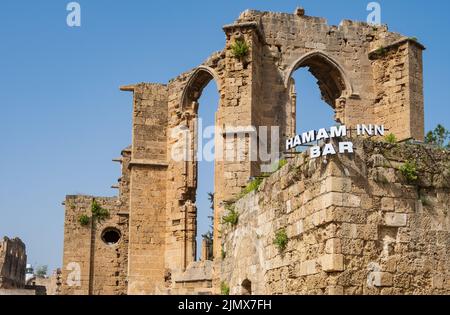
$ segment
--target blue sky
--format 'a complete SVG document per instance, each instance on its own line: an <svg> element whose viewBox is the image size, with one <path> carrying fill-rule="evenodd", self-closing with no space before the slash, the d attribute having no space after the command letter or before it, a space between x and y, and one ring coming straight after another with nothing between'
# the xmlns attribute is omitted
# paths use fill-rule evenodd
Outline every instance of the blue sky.
<svg viewBox="0 0 450 315"><path fill-rule="evenodd" d="M115 195L116 191L109 188L119 177L120 166L110 161L131 141L132 94L118 91L119 86L139 82L166 82L171 78L199 64L213 52L223 49L225 35L220 27L235 20L240 12L248 8L281 12L293 12L297 5L305 7L308 15L327 17L330 24L337 24L343 19L367 20L366 1L352 0L340 1L296 0L249 1L245 0L209 1L80 0L82 11L82 27L70 29L66 24L66 6L69 1L61 0L35 1L3 0L0 5L0 131L1 146L0 167L2 178L0 185L0 235L21 237L26 244L30 263L49 265L50 269L61 266L62 255L64 211L61 204L66 194ZM426 122L427 131L440 122L449 128L450 106L449 72L450 66L448 33L450 29L450 5L448 1L397 1L382 1L382 22L389 24L390 30L417 37L428 49L424 54ZM329 108L320 101L318 89L310 75L303 71L296 75L301 97L300 109L303 129L328 126L331 120ZM205 164L200 167L199 207L203 210L200 214L200 234L208 227L206 193L211 186L211 165ZM208 121L216 107L218 97L212 84L206 90L201 100L200 114Z"/></svg>

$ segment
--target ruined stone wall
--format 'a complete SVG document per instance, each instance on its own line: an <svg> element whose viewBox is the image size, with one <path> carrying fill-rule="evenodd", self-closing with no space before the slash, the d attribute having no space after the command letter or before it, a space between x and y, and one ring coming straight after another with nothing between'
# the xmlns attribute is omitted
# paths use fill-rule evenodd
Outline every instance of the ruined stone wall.
<svg viewBox="0 0 450 315"><path fill-rule="evenodd" d="M129 207L130 197L130 183L131 179L130 178L131 174L130 170L131 154L131 146L124 149L121 154L123 156L120 158L121 170L121 176L119 179L119 200L122 213L123 212L129 212L130 206Z"/></svg>
<svg viewBox="0 0 450 315"><path fill-rule="evenodd" d="M257 124L281 126L284 139L291 135L293 121L289 117L294 105L289 97L290 79L294 71L301 67L307 67L316 78L324 100L335 110L337 121L354 126L359 123L371 121L379 123L380 118L384 119L385 126L396 132L401 140L411 138L422 139L424 135L412 128L398 129L398 119L404 124L414 121L419 130L423 125L422 51L424 47L415 41L396 33L389 32L386 26L374 27L366 23L343 20L339 26L328 25L325 19L307 16L300 10L293 14L252 11L248 10L241 15L234 25L247 25L254 22L262 40L254 40L250 42L255 53L253 64L261 69L253 73L252 82L256 82L257 93L251 94L259 111L259 118L254 120ZM392 46L396 46L399 41L406 42L407 50L402 50L404 61L396 59L395 64L384 69L395 72L395 76L385 79L395 81L388 84L379 78L377 64L370 60L376 50L381 47L387 51ZM390 119L379 113L374 112L379 104L379 91L384 91L390 100L398 97L398 86L402 86L406 93L413 91L414 95L407 94L405 99L395 101L395 111L406 111ZM391 58L387 55L381 58L380 63L388 64ZM297 87L297 98L301 99L302 93L301 87Z"/></svg>
<svg viewBox="0 0 450 315"><path fill-rule="evenodd" d="M67 196L65 202L64 255L62 273L62 283L61 294L66 295L115 295L126 294L127 290L128 242L129 237L128 224L128 216L121 213L118 198L83 196ZM94 199L103 208L109 211L109 218L101 221L92 220L91 208ZM119 232L120 238L116 244L108 244L104 239L104 233L112 229ZM79 221L82 214L91 217L90 222L84 226Z"/></svg>
<svg viewBox="0 0 450 315"><path fill-rule="evenodd" d="M254 192L236 202L235 208L240 214L237 226L223 226L223 244L222 281L231 287L231 294L241 294L245 289L242 285L246 279L250 281L252 294L450 294L450 214L450 152L417 145L392 145L358 140L355 155L311 160L304 155L298 156L287 165L262 183L258 192ZM408 181L399 169L408 160L417 163L418 179L413 182ZM282 251L274 245L275 233L285 230L288 238L287 247Z"/></svg>
<svg viewBox="0 0 450 315"><path fill-rule="evenodd" d="M0 242L0 289L20 289L25 287L25 271L27 258L26 253L25 244L18 238L11 239L4 237Z"/></svg>
<svg viewBox="0 0 450 315"><path fill-rule="evenodd" d="M225 47L223 51L215 53L200 66L173 79L167 85L151 84L140 84L121 88L134 93L133 140L131 163L131 246L141 246L141 241L153 244L136 251L136 259L159 257L151 269L143 267L143 262L130 260L130 284L136 279L129 292L156 292L167 287L167 278L184 272L196 258L196 235L197 223L196 190L197 186L196 133L199 103L203 88L212 80L216 81L220 98L216 115L216 127L236 127L230 134L223 130L216 140L216 146L223 147L224 159L215 163L215 190L216 202L214 232L220 231L220 218L224 210L224 202L236 196L247 184L250 178L261 173L261 160L251 161L251 137L260 126L281 126L280 148L284 151L284 139L291 136L295 121L292 117L294 103L291 98L289 82L294 71L300 67L308 67L317 80L325 101L335 108L337 120L350 125L379 122L374 115L375 91L377 82L373 79L373 66L368 56L376 42L391 44L403 37L398 34L388 32L386 27L374 28L365 23L344 21L338 26L330 26L321 18L307 16L300 12L288 14L253 11L245 11L235 23L223 27L226 37ZM171 155L173 151L188 146L190 161L174 161ZM249 50L245 56L237 58L233 52L233 45L238 41L245 41ZM220 233L215 232L214 253L215 258L220 256ZM421 63L420 54L415 60L408 54L409 61L404 74L409 77L409 66ZM139 234L146 229L154 232L151 241L145 241L149 234ZM410 137L410 129L404 128L405 132L398 135L399 139ZM385 121L387 128L398 125L398 121ZM401 102L403 108L409 108L410 97ZM227 158L227 153L240 151L240 156ZM417 90L420 95L420 78L416 76ZM184 138L183 132L190 132L190 138ZM270 151L270 137L266 142ZM404 115L402 119L413 120Z"/></svg>
<svg viewBox="0 0 450 315"><path fill-rule="evenodd" d="M38 291L39 291L46 295L60 295L62 282L61 279L61 270L59 269L53 272L51 276L47 277L35 277L27 281L27 288L31 289L35 289L37 295Z"/></svg>
<svg viewBox="0 0 450 315"><path fill-rule="evenodd" d="M406 139L411 138L419 140L423 140L424 120L423 93L422 46L414 40L406 40L398 41L388 46L381 46L371 52L370 54L375 84L375 100L374 109L375 119L378 124L385 125L389 130L389 132L394 134L400 139Z"/></svg>
<svg viewBox="0 0 450 315"><path fill-rule="evenodd" d="M130 164L131 172L130 183L129 241L128 294L146 294L156 292L159 285L164 282L164 274L165 270L164 261L165 245L166 207L167 156L167 113L168 109L167 98L167 86L155 84L141 84L133 87L134 95L132 152Z"/></svg>
<svg viewBox="0 0 450 315"><path fill-rule="evenodd" d="M198 102L205 86L212 80L216 82L220 98L215 119L219 133L216 137L216 152L224 154L222 159L216 155L214 191L215 195L213 252L216 261L211 268L213 288L218 289L220 282L221 232L221 219L227 201L233 199L248 183L250 178L264 172L260 165L271 166L274 161L264 162L259 158L252 162L251 148L256 149L251 139L261 126L280 127L280 151L284 151L284 139L292 137L295 130L295 97L301 98L301 87L297 87L298 96L294 95L295 85L291 76L299 67L307 67L316 78L324 100L335 110L337 121L353 127L357 124L383 123L399 140L423 137L423 107L422 46L415 41L387 31L387 27L372 27L365 23L344 20L339 26L329 26L323 18L306 16L301 9L294 14L251 11L243 12L236 22L223 27L226 40L224 50L215 53L198 67L182 74L164 84L143 83L121 87L123 91L133 92L133 135L131 147L123 150L121 159L122 175L119 181L119 193L114 206L105 200L107 205L117 210L113 219L126 225L129 215L128 280L127 294L148 294L164 292L171 288L181 288L183 281L177 282L173 279L181 279L195 267L197 219L196 191L198 182L196 155L198 107L207 105ZM114 284L123 292L122 270L110 280L106 277L110 269L95 271L97 254L118 261L124 258L125 244L113 258L110 252L95 246L96 238L76 225L76 211L88 211L88 197L68 197L81 205L71 209L66 207L65 262L80 261L83 276L81 288L69 288L68 293L99 294ZM249 52L244 56L236 57L232 47L239 41L245 41ZM181 151L188 147L187 156L180 160L173 159L173 151ZM273 147L268 129L268 139L260 144ZM379 46L387 47L383 54L377 54ZM194 281L190 289L198 288L200 281ZM204 276L205 283L211 280Z"/></svg>

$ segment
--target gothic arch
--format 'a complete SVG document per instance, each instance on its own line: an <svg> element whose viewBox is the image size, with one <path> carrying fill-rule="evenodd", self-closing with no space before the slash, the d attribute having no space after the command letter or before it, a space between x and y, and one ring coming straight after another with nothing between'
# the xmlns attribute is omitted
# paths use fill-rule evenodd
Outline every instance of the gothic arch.
<svg viewBox="0 0 450 315"><path fill-rule="evenodd" d="M285 73L284 82L286 88L290 88L290 80L294 72L301 67L309 67L311 73L315 76L318 81L319 85L324 101L334 108L336 105L336 100L342 97L346 98L354 95L354 90L352 84L341 65L335 60L323 52L321 51L312 51L298 58Z"/></svg>
<svg viewBox="0 0 450 315"><path fill-rule="evenodd" d="M190 76L186 85L184 88L181 99L181 106L183 111L188 109L192 107L192 102L197 102L200 97L201 97L203 90L208 84L211 80L215 80L219 94L221 90L221 82L219 76L213 68L207 66L201 65L193 71L193 72Z"/></svg>
<svg viewBox="0 0 450 315"><path fill-rule="evenodd" d="M217 73L213 68L203 65L201 65L191 73L184 87L180 101L185 124L188 128L191 136L189 140L190 141L189 150L191 157L188 161L185 161L186 181L185 203L186 207L186 213L190 213L185 218L186 233L185 248L186 253L185 257L185 268L192 262L200 258L197 254L198 220L199 216L198 199L198 195L200 175L199 172L201 168L197 159L198 143L199 132L197 122L199 115L199 102L204 90L209 83L213 80L215 81L219 98L217 106L217 110L219 110L220 104L221 81ZM214 179L214 188L216 179L214 173L210 174ZM217 123L217 117L214 117L215 123ZM216 215L214 209L214 216Z"/></svg>

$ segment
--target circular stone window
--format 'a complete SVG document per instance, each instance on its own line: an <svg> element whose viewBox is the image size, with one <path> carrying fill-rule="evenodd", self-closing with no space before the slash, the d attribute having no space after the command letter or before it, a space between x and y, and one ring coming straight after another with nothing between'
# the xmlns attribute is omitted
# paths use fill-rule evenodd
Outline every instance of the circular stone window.
<svg viewBox="0 0 450 315"><path fill-rule="evenodd" d="M119 230L115 228L108 228L104 230L101 237L104 243L108 245L114 245L118 243L121 237L121 234Z"/></svg>

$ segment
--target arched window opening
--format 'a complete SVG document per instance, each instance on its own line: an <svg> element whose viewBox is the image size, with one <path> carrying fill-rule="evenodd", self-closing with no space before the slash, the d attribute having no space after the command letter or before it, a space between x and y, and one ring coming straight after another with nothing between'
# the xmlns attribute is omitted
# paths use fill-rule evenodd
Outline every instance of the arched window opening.
<svg viewBox="0 0 450 315"><path fill-rule="evenodd" d="M242 292L241 290L242 295L252 295L252 285L250 280L246 279L242 282L241 288Z"/></svg>
<svg viewBox="0 0 450 315"><path fill-rule="evenodd" d="M210 149L215 140L214 130L216 121L216 116L219 100L219 95L215 81L212 79L204 89L198 102L198 114L199 122L197 130L197 182L196 196L197 218L197 235L196 239L197 245L197 260L213 260L214 216L214 203L215 171L215 151Z"/></svg>
<svg viewBox="0 0 450 315"><path fill-rule="evenodd" d="M191 76L183 93L182 104L183 111L187 119L187 124L193 136L191 142L193 161L188 161L186 167L188 175L188 197L187 204L191 205L193 210L189 215L186 222L188 234L186 241L186 247L187 263L193 260L213 260L213 243L214 235L213 222L214 218L215 166L215 133L216 117L219 101L219 95L216 76L213 69L206 67L199 67Z"/></svg>
<svg viewBox="0 0 450 315"><path fill-rule="evenodd" d="M288 123L290 127L288 131L291 135L298 134L311 130L315 130L345 123L345 111L346 97L348 93L348 85L339 66L325 56L319 53L309 55L299 60L292 69L289 79L287 83L289 96L290 107L288 107ZM304 151L307 147L299 147L298 150Z"/></svg>

